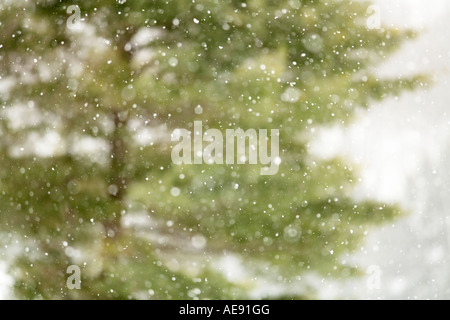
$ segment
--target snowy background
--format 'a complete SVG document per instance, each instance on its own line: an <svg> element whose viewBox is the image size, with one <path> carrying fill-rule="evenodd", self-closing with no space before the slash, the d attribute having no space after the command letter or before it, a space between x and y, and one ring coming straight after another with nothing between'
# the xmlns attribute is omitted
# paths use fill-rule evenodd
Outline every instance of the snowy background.
<svg viewBox="0 0 450 320"><path fill-rule="evenodd" d="M400 299L415 298L450 299L450 198L450 174L448 170L450 162L450 112L448 108L450 101L450 40L450 2L446 0L378 0L383 24L412 28L422 32L418 38L405 44L402 49L378 70L379 74L397 77L400 71L409 73L426 72L433 75L434 85L427 89L404 93L396 99L386 100L367 111L360 112L356 124L344 128L338 127L321 131L311 148L324 157L330 157L341 152L359 166L362 181L355 197L368 197L401 204L409 210L409 214L380 230L373 230L367 242L355 256L362 270L371 266L378 266L381 272L379 289L366 286L366 279L354 280L348 283L321 283L321 298L369 298ZM6 265L0 261L0 298L8 298L12 281L5 273Z"/></svg>
<svg viewBox="0 0 450 320"><path fill-rule="evenodd" d="M381 272L379 289L369 289L365 279L354 283L324 285L322 293L324 298L336 297L382 299L450 299L450 175L448 170L450 162L450 88L449 84L450 76L450 2L445 0L397 0L387 1L379 0L382 23L402 27L407 27L421 31L418 38L405 44L399 52L377 70L380 74L395 77L402 74L424 72L432 75L434 83L429 89L407 92L395 99L386 100L367 111L361 112L355 124L345 128L334 128L321 132L313 149L326 158L345 150L344 154L359 166L362 180L357 196L375 198L380 200L399 203L410 211L404 218L371 233L367 243L361 249L356 258L361 267L378 266Z"/></svg>

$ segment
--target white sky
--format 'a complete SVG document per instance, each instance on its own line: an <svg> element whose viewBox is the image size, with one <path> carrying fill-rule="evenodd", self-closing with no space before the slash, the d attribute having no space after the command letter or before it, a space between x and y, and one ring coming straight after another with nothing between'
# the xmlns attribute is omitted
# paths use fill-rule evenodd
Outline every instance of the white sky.
<svg viewBox="0 0 450 320"><path fill-rule="evenodd" d="M450 214L450 188L447 170L450 166L450 112L449 108L450 100L450 0L376 0L380 8L382 22L400 27L409 27L421 31L420 37L408 43L378 71L382 76L395 77L423 72L433 75L434 85L427 89L404 94L395 99L389 99L373 106L369 111L361 112L356 123L345 128L334 128L323 132L314 148L315 152L324 156L343 154L358 165L363 180L357 191L357 196L400 203L411 211L407 217L372 233L367 242L358 255L357 261L362 269L370 265L377 265L383 270L380 290L369 290L364 281L350 283L346 285L331 283L324 285L323 297L392 298L450 298L450 291L446 285L450 280Z"/></svg>

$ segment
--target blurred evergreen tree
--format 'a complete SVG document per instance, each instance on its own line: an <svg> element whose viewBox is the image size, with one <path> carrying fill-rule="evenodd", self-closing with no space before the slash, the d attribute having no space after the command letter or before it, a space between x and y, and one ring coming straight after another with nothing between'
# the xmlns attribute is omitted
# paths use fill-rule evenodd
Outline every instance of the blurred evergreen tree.
<svg viewBox="0 0 450 320"><path fill-rule="evenodd" d="M357 183L352 166L339 160L321 161L307 153L311 130L321 125L349 122L355 109L421 83L420 77L408 79L379 79L372 69L406 39L413 36L412 32L393 29L370 30L366 27L368 3L356 1L276 0L193 0L148 1L64 0L12 1L2 0L0 7L0 75L3 89L1 97L0 184L0 229L6 242L16 247L11 273L16 279L15 292L21 298L108 298L112 299L155 298L159 299L200 298L246 298L255 283L250 278L230 281L220 269L223 254L240 258L253 279L304 286L298 279L308 271L339 278L351 276L355 270L344 261L360 243L369 225L390 219L399 212L396 208L373 202L358 202L351 198L352 189ZM172 165L170 133L175 128L192 129L193 120L202 120L205 128L279 129L281 166L276 176L261 176L259 165ZM67 290L67 266L80 265L82 282L80 290ZM81 29L72 28L77 19L75 5L81 10ZM305 287L298 297L314 297L314 292ZM282 293L280 297L296 296Z"/></svg>

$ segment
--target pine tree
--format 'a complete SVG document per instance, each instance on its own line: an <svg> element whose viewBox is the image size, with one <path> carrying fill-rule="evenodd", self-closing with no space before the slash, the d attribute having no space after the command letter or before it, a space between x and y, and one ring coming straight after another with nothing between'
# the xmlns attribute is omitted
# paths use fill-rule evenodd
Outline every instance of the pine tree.
<svg viewBox="0 0 450 320"><path fill-rule="evenodd" d="M343 279L357 271L344 261L362 241L370 225L386 221L398 215L398 208L370 201L355 201L351 195L358 180L351 165L340 159L326 161L314 158L307 149L315 127L351 121L355 109L367 107L371 102L419 85L422 78L380 79L372 70L414 33L395 29L369 29L366 25L368 3L354 1L260 0L83 1L74 0L2 1L0 8L0 73L2 84L1 143L0 221L2 240L14 249L3 255L14 255L10 273L16 278L15 295L25 298L106 298L117 299L152 298L246 298L255 283L248 278L230 281L220 269L223 255L239 258L253 279L294 285L305 290L296 297L315 296L298 278L309 272ZM194 120L202 121L205 129L280 129L280 167L276 175L260 175L261 165L176 165L172 163L170 133L177 128L192 129ZM81 267L81 290L66 288L67 269L71 264ZM95 147L86 151L87 143Z"/></svg>

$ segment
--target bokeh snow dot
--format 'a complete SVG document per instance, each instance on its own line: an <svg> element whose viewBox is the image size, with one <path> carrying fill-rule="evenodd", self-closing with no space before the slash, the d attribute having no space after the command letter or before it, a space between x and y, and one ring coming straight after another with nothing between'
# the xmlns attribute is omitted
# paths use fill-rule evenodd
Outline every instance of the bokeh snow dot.
<svg viewBox="0 0 450 320"><path fill-rule="evenodd" d="M177 197L180 195L181 191L179 188L175 187L173 187L172 189L171 187L170 193L172 196Z"/></svg>

